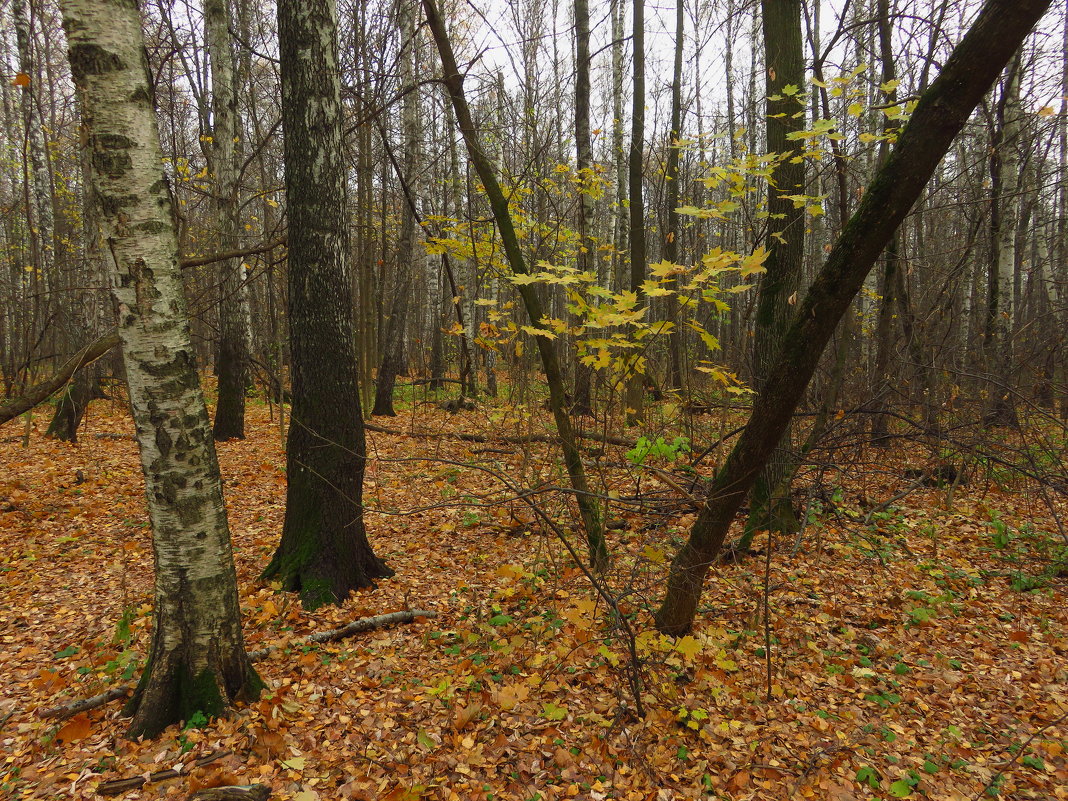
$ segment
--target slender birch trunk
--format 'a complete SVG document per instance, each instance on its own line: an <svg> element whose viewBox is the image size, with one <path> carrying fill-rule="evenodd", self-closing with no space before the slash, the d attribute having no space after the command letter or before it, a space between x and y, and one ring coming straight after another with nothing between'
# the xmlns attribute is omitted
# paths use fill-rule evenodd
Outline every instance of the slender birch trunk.
<svg viewBox="0 0 1068 801"><path fill-rule="evenodd" d="M239 136L234 61L229 31L233 17L229 0L206 0L204 7L204 29L210 67L212 92L211 103L212 116L210 154L214 178L212 203L218 228L217 246L222 253L239 249L240 204L237 192L237 164L235 160L235 141ZM220 260L218 269L220 290L218 369L218 398L213 433L215 440L243 439L245 406L250 354L249 306L244 267L241 258Z"/></svg>

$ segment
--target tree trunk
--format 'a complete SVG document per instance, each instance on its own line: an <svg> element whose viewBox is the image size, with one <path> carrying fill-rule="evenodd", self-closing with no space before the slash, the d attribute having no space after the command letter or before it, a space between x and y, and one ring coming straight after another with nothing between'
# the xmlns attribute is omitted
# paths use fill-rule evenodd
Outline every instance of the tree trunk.
<svg viewBox="0 0 1068 801"><path fill-rule="evenodd" d="M201 713L209 717L223 713L233 700L255 698L262 685L244 649L236 579L219 470L190 338L169 194L147 78L148 72L137 6L118 0L65 0L61 3L73 77L85 97L85 125L93 155L93 188L102 203L106 238L113 256L111 282L119 313L119 330L145 480L155 559L155 623L146 668L125 711L133 715L129 736L153 736L169 725Z"/></svg>
<svg viewBox="0 0 1068 801"><path fill-rule="evenodd" d="M303 604L310 609L345 600L352 590L373 585L373 580L394 574L375 554L367 540L363 521L362 494L365 463L365 442L357 374L357 351L352 316L352 289L348 261L347 203L338 64L336 7L333 1L311 4L298 0L280 0L278 7L286 197L289 220L289 307L293 400L287 448L287 504L282 540L263 576L280 578L284 589L300 592Z"/></svg>
<svg viewBox="0 0 1068 801"><path fill-rule="evenodd" d="M800 287L804 253L805 208L786 196L805 194L805 161L796 157L796 144L789 135L805 128L804 107L797 94L786 91L786 86L801 87L804 82L801 27L801 0L763 0L761 5L765 54L766 120L766 151L780 159L768 183L768 225L766 271L760 278L755 319L753 360L755 384L758 391L767 383L780 349ZM751 495L751 511L738 550L743 553L747 551L757 530L795 531L798 523L790 498L790 485L795 464L791 446L792 427L787 427L780 444L771 455L754 485Z"/></svg>
<svg viewBox="0 0 1068 801"><path fill-rule="evenodd" d="M987 315L984 358L990 379L988 386L989 406L985 418L989 425L1010 425L1016 422L1011 373L1013 318L1013 276L1016 258L1016 229L1019 216L1020 163L1019 151L1022 128L1020 94L1022 59L1019 53L1008 70L1001 98L997 108L997 128L991 154L992 211L991 216L991 260L988 276Z"/></svg>
<svg viewBox="0 0 1068 801"><path fill-rule="evenodd" d="M888 417L885 413L894 382L890 369L895 340L894 316L898 303L895 296L899 281L899 233L895 232L884 253L884 266L880 284L880 304L876 330L876 351L873 390L872 443L885 448L891 443L888 437ZM888 0L877 0L878 31L882 84L893 86L897 78L893 52L892 29ZM892 135L900 125L898 118L886 116L882 130L886 136ZM885 138L880 144L879 164L884 163L889 153L889 142ZM882 102L889 104L897 104L897 88L890 88Z"/></svg>
<svg viewBox="0 0 1068 801"><path fill-rule="evenodd" d="M425 251L422 246L421 227L417 223L418 206L421 201L421 193L416 189L421 169L421 126L418 88L415 83L418 72L419 31L415 23L416 15L413 7L418 0L402 0L398 8L398 25L402 47L400 66L400 80L402 88L409 90L403 99L402 114L403 152L402 182L406 201L402 207L400 239L394 283L394 296L386 326L383 356L377 375L373 415L394 416L393 395L396 379L405 366L405 341L414 275L424 275Z"/></svg>
<svg viewBox="0 0 1068 801"><path fill-rule="evenodd" d="M628 162L630 270L629 289L640 298L644 297L643 285L646 272L646 236L643 190L645 99L644 4L644 0L632 0L632 60L633 64L631 134ZM628 359L629 373L625 378L625 417L628 424L635 424L643 418L644 384L644 359L639 349Z"/></svg>
<svg viewBox="0 0 1068 801"><path fill-rule="evenodd" d="M718 553L742 501L780 441L834 331L878 257L923 190L956 135L1023 40L1048 7L1051 0L988 0L969 31L945 64L943 70L919 102L887 162L879 169L854 215L850 219L789 325L777 360L755 402L749 422L707 492L707 498L685 544L672 563L664 600L655 617L659 631L676 635L689 631L697 611L706 574Z"/></svg>
<svg viewBox="0 0 1068 801"><path fill-rule="evenodd" d="M508 263L514 274L527 274L527 269L509 211L507 200L496 177L493 166L479 142L463 90L463 77L458 68L446 30L433 0L422 0L428 23L440 54L444 74L443 81L451 98L457 122L467 148L470 159L483 185L499 230ZM598 503L589 486L566 404L564 382L558 354L553 342L545 336L535 336L549 392L549 406L554 418L566 469L570 479L586 535L591 565L599 571L608 569L609 559ZM517 288L531 325L541 327L544 316L540 299L534 286L521 283Z"/></svg>
<svg viewBox="0 0 1068 801"><path fill-rule="evenodd" d="M579 239L576 261L578 270L584 272L596 270L595 258L596 246L593 238L594 214L594 199L584 184L593 178L593 161L590 125L590 24L588 0L575 0L574 6L576 37L575 121L576 157L579 185L577 222ZM576 414L592 414L592 367L582 362L582 346L576 342L575 353L575 376L572 411Z"/></svg>
<svg viewBox="0 0 1068 801"><path fill-rule="evenodd" d="M682 0L676 2L676 22L674 58L671 91L670 128L668 135L665 177L665 189L667 229L664 240L663 253L664 260L674 263L678 261L679 215L676 210L679 205L679 165L680 157L678 141L681 137L681 94L684 39L684 4ZM682 352L681 333L678 326L678 298L673 294L665 297L669 322L673 323L668 334L669 376L668 385L675 390L683 390Z"/></svg>
<svg viewBox="0 0 1068 801"><path fill-rule="evenodd" d="M223 253L237 249L240 208L237 195L237 165L235 161L235 139L239 136L233 56L229 33L232 17L229 0L206 0L204 7L205 40L211 67L212 101L211 141L207 149L214 173L213 204L218 234L218 250ZM220 307L219 313L218 398L213 430L213 437L219 441L244 438L244 418L250 354L248 297L242 260L238 257L219 261Z"/></svg>

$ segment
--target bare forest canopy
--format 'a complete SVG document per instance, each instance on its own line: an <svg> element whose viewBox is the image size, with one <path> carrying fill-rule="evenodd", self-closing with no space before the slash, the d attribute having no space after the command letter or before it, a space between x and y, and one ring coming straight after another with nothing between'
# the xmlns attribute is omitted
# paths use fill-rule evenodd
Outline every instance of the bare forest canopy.
<svg viewBox="0 0 1068 801"><path fill-rule="evenodd" d="M0 773L0 796L24 799L121 795L199 799L914 798L1068 798L1068 639L1068 8L1050 0L683 0L676 3L410 0L0 0L0 672L8 678L0 725L11 755Z"/></svg>

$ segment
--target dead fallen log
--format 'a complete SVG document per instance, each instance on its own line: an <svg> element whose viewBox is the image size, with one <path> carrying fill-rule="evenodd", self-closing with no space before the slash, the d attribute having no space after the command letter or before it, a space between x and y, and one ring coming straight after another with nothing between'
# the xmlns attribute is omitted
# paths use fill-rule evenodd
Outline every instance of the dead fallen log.
<svg viewBox="0 0 1068 801"><path fill-rule="evenodd" d="M300 639L289 645L297 647L308 644L320 644L338 641L364 632L412 622L420 618L438 618L438 612L423 610L402 610L359 619L339 628L316 633ZM40 710L37 713L40 718L62 720L83 712L102 706L111 701L126 697L133 691L133 685L122 685L95 696ZM248 655L252 661L260 661L278 650L278 646L270 646L252 652Z"/></svg>
<svg viewBox="0 0 1068 801"><path fill-rule="evenodd" d="M291 644L291 647L309 644L321 644L341 640L363 632L384 628L399 624L412 622L419 618L434 618L438 616L437 612L422 610L402 610L356 620L340 628L309 635ZM279 646L270 646L249 653L251 661L262 660L277 650Z"/></svg>
<svg viewBox="0 0 1068 801"><path fill-rule="evenodd" d="M200 790L189 795L186 801L266 801L270 796L270 789L267 785L258 784L254 785L231 786L211 788Z"/></svg>
<svg viewBox="0 0 1068 801"><path fill-rule="evenodd" d="M90 343L65 361L54 374L47 379L34 385L19 397L10 399L0 405L0 425L28 411L46 400L66 385L78 370L102 357L118 344L119 338L117 331L112 331Z"/></svg>
<svg viewBox="0 0 1068 801"><path fill-rule="evenodd" d="M187 767L179 769L168 769L145 775L102 782L97 788L97 794L108 796L117 795L128 791L137 789L149 783L155 783L181 777L190 773L193 769L207 765L231 755L233 751L225 750L220 750L196 760ZM242 796L246 798L253 798L257 796ZM264 800L269 796L263 796Z"/></svg>

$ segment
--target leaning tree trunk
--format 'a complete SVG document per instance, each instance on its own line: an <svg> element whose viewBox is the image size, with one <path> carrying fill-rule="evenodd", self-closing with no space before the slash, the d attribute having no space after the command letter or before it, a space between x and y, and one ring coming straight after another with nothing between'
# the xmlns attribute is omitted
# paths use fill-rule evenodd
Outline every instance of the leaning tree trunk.
<svg viewBox="0 0 1068 801"><path fill-rule="evenodd" d="M443 81L450 96L458 124L472 163L484 188L497 225L510 269L517 275L528 273L509 210L508 202L497 179L492 163L480 144L464 92L463 77L458 68L449 38L433 0L422 0L427 20L439 52L444 73ZM598 503L589 486L569 413L566 407L564 381L557 349L548 337L535 336L549 394L549 406L554 418L564 462L574 493L587 540L590 563L598 571L606 570L610 562ZM535 287L527 282L517 287L531 325L541 326L544 318L541 301Z"/></svg>
<svg viewBox="0 0 1068 801"><path fill-rule="evenodd" d="M886 163L880 168L855 213L850 219L789 325L778 357L756 399L749 422L707 492L707 498L685 544L672 562L664 600L655 617L659 631L680 635L691 628L700 600L704 579L743 500L780 441L836 327L878 257L919 196L956 135L1022 41L1050 5L1051 0L988 0L971 28L945 64L940 75L922 97Z"/></svg>
<svg viewBox="0 0 1068 801"><path fill-rule="evenodd" d="M229 32L232 16L229 0L207 0L204 6L205 37L211 66L212 90L212 133L209 151L214 172L213 208L218 234L218 251L225 252L236 250L240 214L237 193L237 165L235 161L235 139L239 134L233 58ZM220 296L218 367L218 400L213 430L214 438L219 441L244 438L245 397L248 379L250 351L248 296L241 258L229 258L219 262Z"/></svg>
<svg viewBox="0 0 1068 801"><path fill-rule="evenodd" d="M306 609L342 601L355 589L373 586L373 580L394 574L374 553L367 539L363 521L362 494L365 463L365 442L357 374L357 350L352 317L353 302L348 260L347 207L337 42L337 13L334 1L312 4L297 0L281 0L278 4L286 194L289 223L289 315L292 362L292 412L287 447L287 505L282 539L263 577L279 577L285 590L299 591Z"/></svg>
<svg viewBox="0 0 1068 801"><path fill-rule="evenodd" d="M119 330L144 474L155 558L155 623L146 668L126 710L133 715L129 736L150 736L199 712L211 717L222 713L233 700L256 697L262 685L244 649L236 579L219 470L190 338L170 198L147 77L148 69L136 5L118 0L65 0L61 3L73 78L85 98L85 130L92 150L93 187L104 211L104 234L113 257L111 281L119 315Z"/></svg>
<svg viewBox="0 0 1068 801"><path fill-rule="evenodd" d="M804 81L801 28L801 0L762 0L762 15L767 102L765 123L767 151L781 158L768 183L767 207L769 224L768 255L759 285L754 330L754 362L755 384L758 391L766 384L780 349L800 286L804 253L805 209L789 197L805 194L805 160L796 157L797 143L790 136L804 128L804 105L797 95L784 91L787 86L800 87ZM751 495L751 511L738 548L743 554L747 551L757 530L795 531L798 523L790 498L790 485L795 464L791 451L791 426L788 426L779 445L767 461L755 483Z"/></svg>

